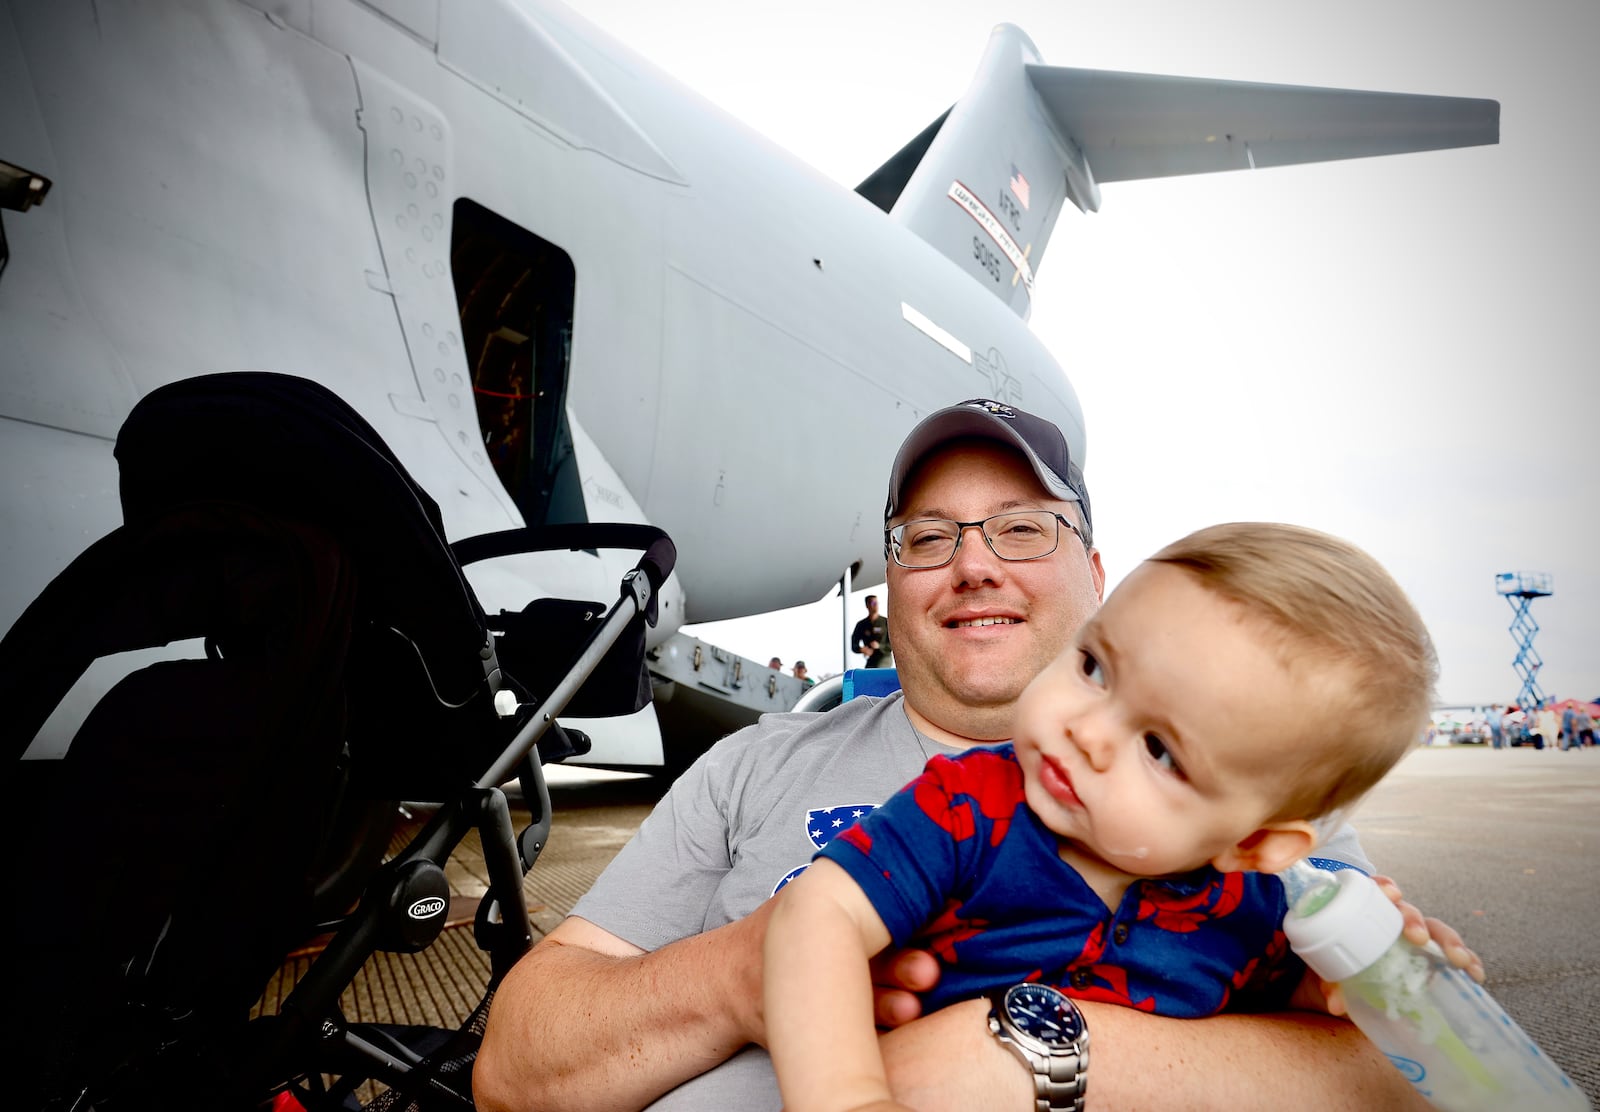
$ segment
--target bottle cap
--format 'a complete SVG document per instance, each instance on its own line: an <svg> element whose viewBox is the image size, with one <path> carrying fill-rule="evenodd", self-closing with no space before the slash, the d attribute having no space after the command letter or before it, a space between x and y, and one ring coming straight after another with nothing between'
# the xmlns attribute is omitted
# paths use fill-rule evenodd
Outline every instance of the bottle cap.
<svg viewBox="0 0 1600 1112"><path fill-rule="evenodd" d="M1291 947L1320 978L1334 982L1341 981L1369 967L1392 946L1402 931L1403 918L1398 908L1372 879L1355 869L1344 869L1332 875L1339 888L1332 898L1304 917L1293 906L1285 917L1284 929ZM1298 902L1317 906L1317 892Z"/></svg>

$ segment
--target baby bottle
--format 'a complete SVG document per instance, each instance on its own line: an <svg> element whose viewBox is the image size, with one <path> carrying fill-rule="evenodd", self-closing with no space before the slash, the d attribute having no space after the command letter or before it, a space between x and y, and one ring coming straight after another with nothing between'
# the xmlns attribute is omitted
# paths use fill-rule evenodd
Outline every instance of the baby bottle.
<svg viewBox="0 0 1600 1112"><path fill-rule="evenodd" d="M1353 868L1329 873L1301 861L1282 874L1290 907L1283 926L1290 945L1318 977L1341 984L1350 1017L1435 1107L1451 1112L1498 1109L1587 1110L1591 1107L1585 1095L1468 974L1452 966L1432 941L1420 948L1402 937L1403 915L1373 880Z"/></svg>

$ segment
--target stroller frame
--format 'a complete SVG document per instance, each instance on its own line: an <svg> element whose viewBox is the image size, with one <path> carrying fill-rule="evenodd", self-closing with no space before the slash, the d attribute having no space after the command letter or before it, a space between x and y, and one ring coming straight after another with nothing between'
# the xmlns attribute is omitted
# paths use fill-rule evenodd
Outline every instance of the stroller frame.
<svg viewBox="0 0 1600 1112"><path fill-rule="evenodd" d="M304 868L317 890L297 894L272 940L333 935L276 1013L247 1021L233 999L197 1003L171 988L200 981L162 978L179 942L216 933L203 900L172 893L158 932L132 940L135 951L105 989L117 1009L106 1053L81 1063L67 1047L68 1071L45 1079L37 1106L51 1109L266 1108L290 1094L306 1108L341 1108L368 1079L390 1086L371 1108L471 1109L470 1065L496 985L533 942L522 882L548 840L553 816L541 764L586 750L587 740L556 722L569 706L588 717L637 711L650 696L643 664L644 626L655 622L658 593L676 557L663 532L644 525L564 525L510 530L446 545L437 508L363 419L323 386L290 376L242 371L184 380L154 391L136 406L118 438L125 524L87 550L53 581L0 641L0 705L15 711L16 757L89 662L110 652L205 635L208 660L153 666L126 678L99 705L133 690L102 722L92 714L75 741L123 758L144 734L118 735L127 705L156 717L195 689L195 678L248 672L263 641L249 621L272 623L273 607L215 602L254 569L253 536L281 534L315 552L328 536L334 601L327 659L345 664L332 698L307 698L307 757L287 738L330 813L313 815L322 838L288 869ZM443 866L473 830L479 833L489 882L474 923L475 942L491 959L486 994L459 1033L348 1024L339 998L375 951L420 952L444 930L449 893ZM549 630L550 609L486 618L461 571L463 564L517 553L599 547L644 549L612 604L579 604L566 630ZM331 812L392 824L401 797L440 805L399 853L380 864L371 850L339 844L352 834ZM222 795L235 814L250 810L249 773L266 767L277 738L270 725L189 748L183 735L170 751L211 760L239 737L258 748ZM152 589L130 588L107 603L90 590L132 563L165 578ZM41 812L58 823L40 837L44 856L73 828L75 783ZM192 566L173 558L196 520L206 542L224 538ZM532 822L517 835L501 783L518 778ZM250 984L262 963L280 964L285 951L252 953L228 983ZM548 645L565 637L581 646L551 681ZM331 474L359 495L355 512L324 489ZM125 626L104 636L72 637L106 615ZM226 572L191 589L191 572L215 564ZM88 874L68 851L66 889ZM87 863L106 844L84 837ZM416 665L408 684L382 687ZM312 684L332 668L305 667Z"/></svg>
<svg viewBox="0 0 1600 1112"><path fill-rule="evenodd" d="M533 944L522 881L549 839L553 816L539 745L551 731L566 751L575 745L556 719L638 616L651 614L658 582L645 565L624 574L621 593L562 678L472 787L457 792L367 886L360 908L340 923L320 924L338 931L318 960L299 981L279 1012L293 1026L278 1037L273 1053L280 1057L294 1041L315 1040L325 1072L341 1074L341 1093L367 1080L379 1080L415 1102L415 1108L473 1108L470 1098L422 1071L429 1061L406 1045L368 1026L341 1024L337 1019L339 996L375 950L397 948L383 943L393 932L396 912L420 890L415 878L438 872L471 830L478 830L490 881L473 926L477 945L491 956L491 977L484 999L464 1026L481 1023L498 982ZM510 554L582 547L648 547L666 539L660 529L632 525L595 525L513 530L471 538L451 546L462 565ZM531 823L515 836L503 784L516 775ZM387 1110L396 1107L387 1093L370 1107Z"/></svg>

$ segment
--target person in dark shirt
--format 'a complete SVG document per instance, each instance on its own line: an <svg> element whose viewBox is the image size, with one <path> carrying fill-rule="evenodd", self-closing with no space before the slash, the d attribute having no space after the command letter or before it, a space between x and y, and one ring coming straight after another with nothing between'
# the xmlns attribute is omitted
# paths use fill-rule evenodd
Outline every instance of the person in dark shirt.
<svg viewBox="0 0 1600 1112"><path fill-rule="evenodd" d="M854 626L851 643L852 650L867 657L865 666L869 668L892 667L893 663L887 617L879 612L878 601L876 595L869 595L864 599L868 614Z"/></svg>

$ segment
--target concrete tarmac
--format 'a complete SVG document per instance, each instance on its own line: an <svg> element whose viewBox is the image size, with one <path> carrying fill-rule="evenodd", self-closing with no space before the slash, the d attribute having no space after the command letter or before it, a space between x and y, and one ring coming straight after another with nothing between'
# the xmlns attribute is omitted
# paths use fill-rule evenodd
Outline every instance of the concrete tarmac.
<svg viewBox="0 0 1600 1112"><path fill-rule="evenodd" d="M1455 927L1485 962L1488 989L1498 1002L1600 1108L1600 1054L1596 1021L1600 1016L1600 748L1569 751L1464 747L1418 749L1407 757L1362 803L1352 818L1369 857L1400 884L1410 902Z"/></svg>
<svg viewBox="0 0 1600 1112"><path fill-rule="evenodd" d="M1600 861L1600 748L1571 752L1461 747L1414 750L1362 803L1352 818L1370 858L1399 883L1412 903L1455 927L1486 963L1488 989L1501 1005L1600 1108ZM609 780L574 769L554 769L551 776L555 822L550 849L552 873L584 878L580 892L642 820L659 791L649 780ZM547 896L541 928L558 919L571 902ZM543 859L530 876L530 890L539 889Z"/></svg>

